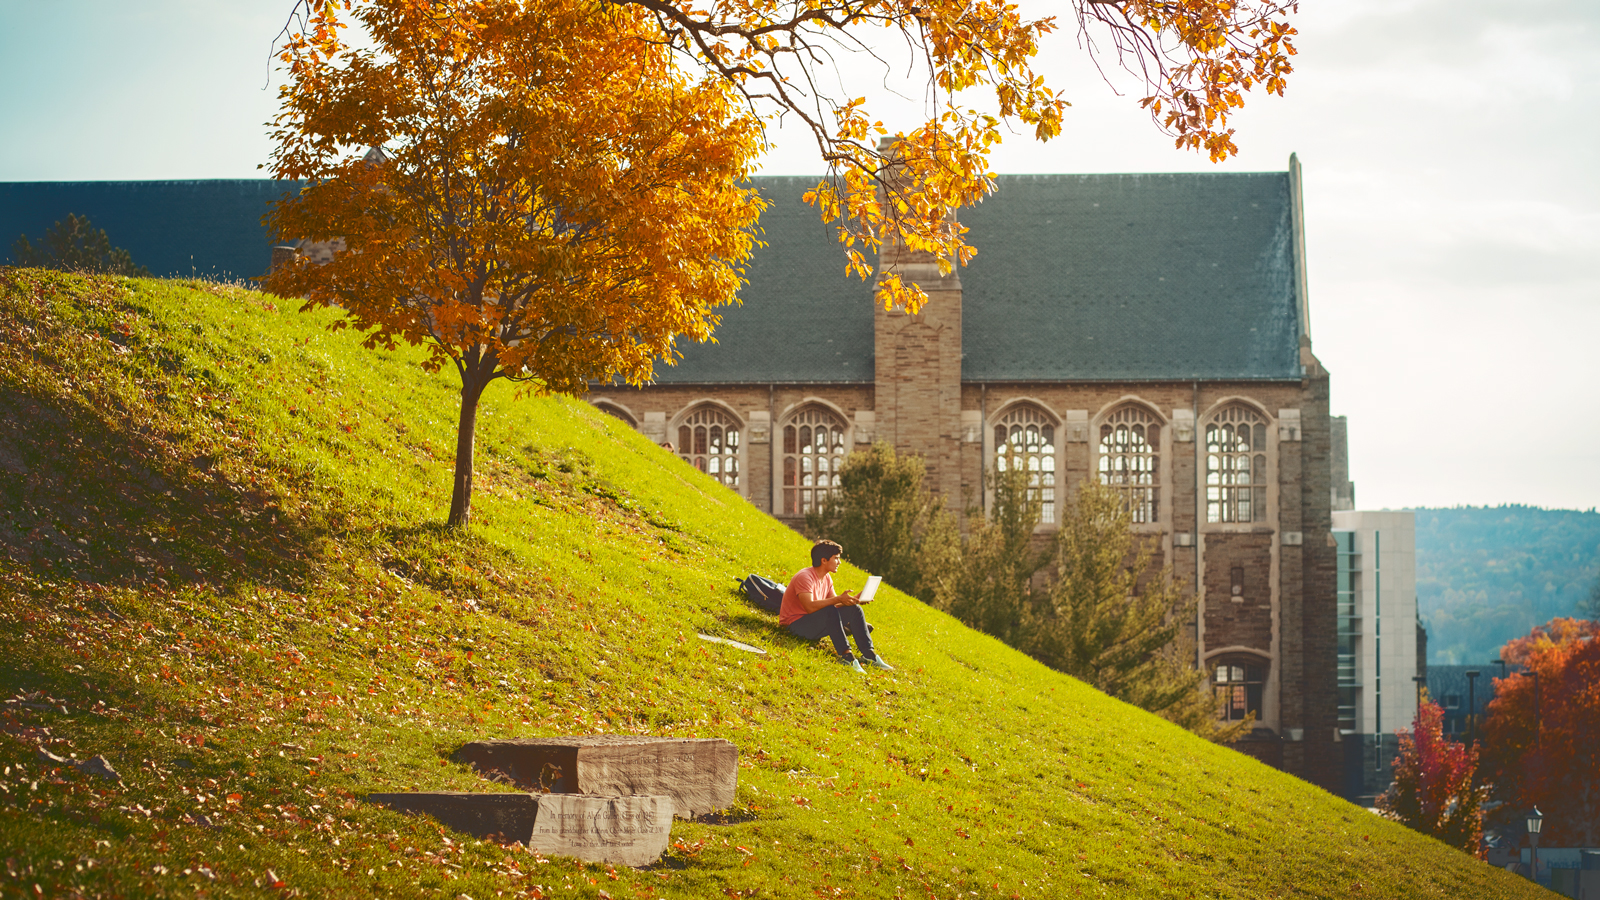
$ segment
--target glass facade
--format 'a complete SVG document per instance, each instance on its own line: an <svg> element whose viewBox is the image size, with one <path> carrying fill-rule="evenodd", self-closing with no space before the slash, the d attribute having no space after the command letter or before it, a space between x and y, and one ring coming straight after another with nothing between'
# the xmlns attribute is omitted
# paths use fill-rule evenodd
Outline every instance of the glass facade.
<svg viewBox="0 0 1600 900"><path fill-rule="evenodd" d="M1358 664L1362 625L1360 602L1360 555L1355 531L1334 531L1337 548L1337 666L1338 726L1346 735L1359 730L1358 713L1358 699L1361 688Z"/></svg>

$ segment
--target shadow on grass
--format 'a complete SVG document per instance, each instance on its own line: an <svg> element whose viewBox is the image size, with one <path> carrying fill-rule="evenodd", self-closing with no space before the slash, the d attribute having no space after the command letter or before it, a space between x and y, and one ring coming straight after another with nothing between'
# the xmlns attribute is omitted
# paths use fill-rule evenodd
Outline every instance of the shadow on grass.
<svg viewBox="0 0 1600 900"><path fill-rule="evenodd" d="M32 396L12 384L0 385L0 553L41 576L107 584L150 582L172 586L198 582L225 585L248 581L290 589L305 584L323 528L296 521L279 507L276 496L230 479L210 456L174 457L174 437L120 417L117 410L94 410L81 401Z"/></svg>

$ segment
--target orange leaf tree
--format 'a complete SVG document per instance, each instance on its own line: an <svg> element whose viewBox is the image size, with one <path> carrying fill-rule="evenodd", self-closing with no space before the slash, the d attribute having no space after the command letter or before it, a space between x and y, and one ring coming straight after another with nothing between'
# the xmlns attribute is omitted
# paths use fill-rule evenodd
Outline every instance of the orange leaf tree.
<svg viewBox="0 0 1600 900"><path fill-rule="evenodd" d="M274 176L308 181L298 195L282 200L268 218L282 239L343 240L345 250L321 266L303 257L269 275L265 286L281 295L306 297L305 308L336 307L346 314L336 325L366 331L366 346L393 348L401 341L427 346L430 370L453 364L462 382L454 487L448 523L460 528L470 521L476 408L484 389L497 378L526 382L536 390L582 393L590 380L648 381L656 358L672 358L675 341L708 339L717 319L712 309L735 301L762 202L741 184L760 145L760 129L725 81L682 71L671 47L656 42L653 17L635 8L575 0L370 0L350 11L371 44L335 48L330 36L313 34L283 56L290 70L275 131ZM383 148L362 158L360 147Z"/></svg>
<svg viewBox="0 0 1600 900"><path fill-rule="evenodd" d="M1501 658L1523 668L1497 681L1484 726L1485 768L1494 780L1496 797L1506 802L1504 809L1513 822L1535 805L1546 815L1541 842L1550 846L1594 846L1600 843L1600 622L1560 617L1505 645Z"/></svg>
<svg viewBox="0 0 1600 900"><path fill-rule="evenodd" d="M1477 784L1478 750L1451 740L1443 734L1443 711L1436 703L1426 702L1419 708L1411 733L1399 732L1399 752L1393 764L1394 781L1390 788L1377 798L1378 809L1385 816L1475 856L1482 857L1482 808L1488 794L1488 788Z"/></svg>
<svg viewBox="0 0 1600 900"><path fill-rule="evenodd" d="M993 188L988 156L1006 127L1018 126L1044 141L1061 132L1067 100L1033 69L1043 38L1059 29L1055 17L1028 19L1008 0L612 0L612 5L644 14L650 27L644 38L670 46L736 90L751 108L799 121L814 139L829 173L808 196L826 222L838 222L849 271L866 278L873 270L867 259L887 244L932 254L942 268L965 263L974 253L952 212L979 199ZM1140 103L1178 146L1205 151L1216 161L1237 153L1229 118L1254 86L1281 96L1295 51L1289 17L1298 4L1281 0L1073 0L1070 9L1081 47L1102 49L1146 84ZM832 65L839 54L868 53L875 35L906 43L921 62L932 95L925 123L881 143L888 130L872 116L863 98L831 94L821 85L839 82ZM288 55L328 55L343 45L338 31L347 10L367 0L295 0L285 34ZM878 278L879 300L916 311L927 298L920 288L889 271ZM414 0L444 16L459 4Z"/></svg>

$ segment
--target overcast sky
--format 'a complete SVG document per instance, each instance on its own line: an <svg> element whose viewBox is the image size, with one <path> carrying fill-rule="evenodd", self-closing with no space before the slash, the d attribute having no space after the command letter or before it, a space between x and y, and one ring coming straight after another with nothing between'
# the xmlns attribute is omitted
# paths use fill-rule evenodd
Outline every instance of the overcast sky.
<svg viewBox="0 0 1600 900"><path fill-rule="evenodd" d="M1120 79L1121 97L1096 72L1070 32L1055 36L1044 55L1046 77L1072 101L1063 136L1043 146L1019 135L1004 144L994 167L1000 173L1283 170L1292 151L1303 165L1314 351L1332 372L1333 412L1350 416L1351 464L1360 508L1516 503L1584 509L1600 505L1600 157L1600 5L1590 0L1383 0L1309 0L1296 20L1299 54L1286 98L1253 95L1236 123L1239 158L1218 166L1193 153L1176 151L1137 107L1138 84ZM264 124L276 109L268 52L291 0L0 1L0 181L259 177L271 149ZM887 80L871 66L853 65L842 77L852 94L870 93L890 128L911 127L923 107L917 88L887 76L906 98L862 87ZM814 147L780 132L764 174L819 172Z"/></svg>

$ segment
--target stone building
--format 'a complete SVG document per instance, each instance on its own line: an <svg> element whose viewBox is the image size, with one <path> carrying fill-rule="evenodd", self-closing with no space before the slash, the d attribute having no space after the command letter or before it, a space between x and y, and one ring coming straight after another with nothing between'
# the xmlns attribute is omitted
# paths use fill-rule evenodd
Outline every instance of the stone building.
<svg viewBox="0 0 1600 900"><path fill-rule="evenodd" d="M871 285L846 278L834 235L800 199L815 178L763 178L756 184L774 204L760 220L767 246L750 264L743 306L726 310L715 344L690 346L645 389L597 387L590 399L678 452L758 507L794 524L826 492L845 454L878 438L925 457L932 485L959 508L984 501L984 473L1011 459L1033 472L1051 530L1073 485L1100 476L1125 492L1141 529L1159 540L1163 560L1202 591L1194 630L1199 654L1234 716L1257 712L1260 729L1238 749L1337 791L1341 782L1336 663L1335 564L1330 506L1353 506L1345 474L1332 478L1328 376L1311 352L1297 166L1292 158L1287 173L1001 177L996 195L961 215L979 254L968 267L941 278L933 261L890 251L882 262L927 288L933 302L917 317L874 308ZM298 186L268 181L0 184L0 232L37 234L69 212L85 214L156 274L253 275L267 270L273 245L260 220L270 203Z"/></svg>
<svg viewBox="0 0 1600 900"><path fill-rule="evenodd" d="M1233 717L1256 712L1259 728L1237 748L1336 792L1342 786L1336 687L1335 548L1331 528L1332 484L1328 375L1311 351L1298 164L1292 157L1287 173L1000 177L995 194L960 217L979 253L969 266L941 277L933 259L887 249L879 266L918 282L932 301L918 316L882 309L872 302L872 285L845 278L841 250L801 197L815 178L761 178L756 185L773 205L761 219L766 246L751 263L742 306L726 310L715 344L686 347L678 366L659 366L655 382L643 388L596 386L590 401L665 444L762 510L794 524L830 490L845 455L878 439L925 458L930 485L957 506L984 501L985 473L1007 464L1026 466L1044 504L1043 532L1054 530L1062 501L1082 479L1098 477L1124 492L1140 529L1158 539L1163 559L1201 592L1195 631L1198 652Z"/></svg>

